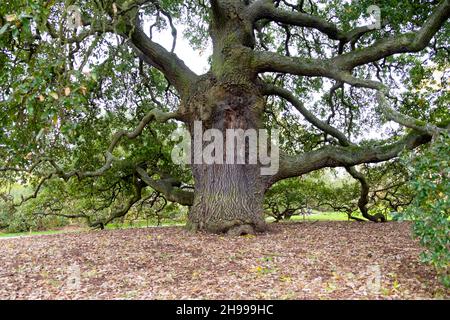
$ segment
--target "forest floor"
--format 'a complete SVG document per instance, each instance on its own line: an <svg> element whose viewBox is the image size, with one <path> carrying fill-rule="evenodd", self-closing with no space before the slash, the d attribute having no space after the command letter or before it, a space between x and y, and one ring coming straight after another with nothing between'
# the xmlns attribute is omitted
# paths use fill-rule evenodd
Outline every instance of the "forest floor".
<svg viewBox="0 0 450 320"><path fill-rule="evenodd" d="M179 227L149 228L82 232L3 239L0 248L0 299L375 299L449 299L450 292L441 286L432 267L419 262L420 245L411 238L409 222L393 222L381 224L350 222L307 222L271 224L269 232L257 236L229 237L204 234L192 234Z"/></svg>

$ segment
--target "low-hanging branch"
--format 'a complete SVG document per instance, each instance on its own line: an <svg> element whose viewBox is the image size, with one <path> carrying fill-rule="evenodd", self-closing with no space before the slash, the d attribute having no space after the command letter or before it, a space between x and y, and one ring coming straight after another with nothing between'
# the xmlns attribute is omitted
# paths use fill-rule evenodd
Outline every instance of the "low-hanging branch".
<svg viewBox="0 0 450 320"><path fill-rule="evenodd" d="M380 107L385 115L390 119L416 130L404 136L396 142L379 146L362 146L348 145L345 136L337 130L323 122L319 119L307 113L305 108L299 108L300 113L308 115L305 118L313 124L324 131L336 137L341 142L341 146L328 146L321 149L294 156L290 156L284 155L280 162L280 172L269 180L270 184L283 179L300 175L326 167L350 167L364 163L373 163L385 161L397 157L399 153L405 149L413 149L422 144L429 142L436 131L449 129L426 124L422 125L417 125L418 121L409 117L404 116L387 106L383 98L386 90L383 84L374 81L358 79L350 75L345 78L345 82L362 87L377 89L378 97L380 99ZM272 86L272 93L278 93L296 106L301 106L301 103L292 95L282 89L275 90ZM411 122L416 123L413 127Z"/></svg>
<svg viewBox="0 0 450 320"><path fill-rule="evenodd" d="M112 212L106 219L102 219L92 222L88 218L88 223L91 228L98 228L103 229L109 223L118 218L125 216L136 203L142 199L142 191L147 185L141 181L134 174L133 179L133 184L134 192L132 197L130 197L123 207Z"/></svg>
<svg viewBox="0 0 450 320"><path fill-rule="evenodd" d="M152 179L144 168L138 166L136 168L136 172L142 181L155 190L163 194L166 199L173 202L176 202L182 205L192 206L194 197L194 193L187 191L182 190L174 186L179 183L172 178L169 178L157 180Z"/></svg>
<svg viewBox="0 0 450 320"><path fill-rule="evenodd" d="M25 198L22 194L21 199L21 200L19 203L15 204L13 204L13 206L18 207L22 205L24 203L32 199L38 198L37 197L41 189L47 181L51 179L54 175L54 173L50 173L50 174L42 178L38 184L34 192L30 195L26 197Z"/></svg>
<svg viewBox="0 0 450 320"><path fill-rule="evenodd" d="M44 184L49 180L56 176L61 178L66 181L76 176L80 180L90 177L98 177L102 176L111 168L115 158L112 153L122 138L126 137L129 139L133 139L137 138L151 121L164 122L178 117L178 113L169 113L163 112L157 109L152 109L140 122L136 128L132 131L128 131L122 130L113 135L113 137L108 149L105 153L105 163L99 169L92 171L84 171L74 170L66 172L62 169L54 159L46 157L42 157L28 169L15 167L0 167L0 172L5 172L9 171L31 173L35 170L37 166L44 163L48 163L53 167L54 171L42 178L32 195L22 198L19 204L15 204L15 206L19 206L27 201L37 197Z"/></svg>
<svg viewBox="0 0 450 320"><path fill-rule="evenodd" d="M376 222L386 222L386 217L381 214L370 215L367 206L369 202L369 197L370 187L365 176L354 167L345 167L346 171L355 179L358 180L361 186L360 193L360 197L358 201L358 207L361 212L363 217L371 221Z"/></svg>
<svg viewBox="0 0 450 320"><path fill-rule="evenodd" d="M49 161L56 170L56 174L61 177L65 180L67 180L76 175L80 180L88 177L98 177L103 175L107 171L111 168L114 160L114 156L112 154L114 150L120 141L123 137L127 137L129 139L134 139L138 137L143 131L148 124L152 121L154 121L162 123L167 121L178 117L178 113L167 113L157 109L152 109L140 122L136 128L132 131L128 131L122 130L114 134L111 142L108 149L105 153L105 161L104 165L100 168L94 171L87 171L85 172L76 170L66 173L60 168L54 160Z"/></svg>

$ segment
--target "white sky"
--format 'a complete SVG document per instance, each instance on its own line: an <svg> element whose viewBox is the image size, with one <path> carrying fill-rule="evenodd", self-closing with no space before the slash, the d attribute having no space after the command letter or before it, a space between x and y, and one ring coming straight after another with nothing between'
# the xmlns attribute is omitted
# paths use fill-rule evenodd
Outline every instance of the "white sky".
<svg viewBox="0 0 450 320"><path fill-rule="evenodd" d="M183 60L187 66L197 74L199 75L207 72L209 68L207 58L212 54L212 50L211 45L208 45L207 50L201 52L198 50L194 50L187 40L183 36L184 31L183 27L178 25L177 27L178 35L175 51L179 58ZM170 51L172 46L173 39L170 31L167 29L159 33L155 33L153 36L153 40L161 45L165 48ZM148 26L144 26L144 30L148 30Z"/></svg>

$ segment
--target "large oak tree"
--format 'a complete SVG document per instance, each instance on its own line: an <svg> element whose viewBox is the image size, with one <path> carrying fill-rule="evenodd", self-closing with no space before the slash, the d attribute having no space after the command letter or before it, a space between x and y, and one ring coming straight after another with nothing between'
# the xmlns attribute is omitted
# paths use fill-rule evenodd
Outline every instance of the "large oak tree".
<svg viewBox="0 0 450 320"><path fill-rule="evenodd" d="M400 153L428 143L440 132L448 129L448 92L443 81L435 84L434 90L423 92L424 82L436 81L436 72L446 77L449 67L448 52L450 1L370 1L174 0L18 1L0 3L0 122L0 169L5 179L32 181L36 191L19 203L38 197L42 189L63 181L74 184L72 191L85 201L94 194L103 197L101 202L85 204L88 209L78 212L58 206L62 201L49 199L44 209L63 216L87 218L91 226L101 226L125 214L151 191L169 201L189 206L190 229L233 234L251 233L266 230L262 204L265 193L276 182L326 168L342 167L362 185L359 205L364 217L376 221L366 210L368 187L365 177L357 168L359 164L384 162L398 157ZM184 124L192 135L195 121L202 121L203 130L280 128L282 149L278 173L269 176L261 175L262 164L192 164L188 169L170 162L171 143L166 139L173 130ZM208 73L197 75L175 54L180 25L193 49L206 50L212 44ZM156 42L155 32L167 29L174 39L169 49ZM381 20L376 27L367 14L367 8L374 3L381 9ZM74 4L81 14L80 25L73 30L67 8ZM94 219L91 214L99 211L106 213ZM126 201L116 194L130 195Z"/></svg>

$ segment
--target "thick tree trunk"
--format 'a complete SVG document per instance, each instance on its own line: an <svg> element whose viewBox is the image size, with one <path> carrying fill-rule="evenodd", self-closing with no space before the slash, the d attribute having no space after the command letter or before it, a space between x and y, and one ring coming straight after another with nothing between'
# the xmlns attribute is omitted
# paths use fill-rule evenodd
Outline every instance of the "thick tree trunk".
<svg viewBox="0 0 450 320"><path fill-rule="evenodd" d="M222 133L224 144L228 144L226 129L257 130L262 128L260 116L263 114L265 101L257 85L257 75L252 67L252 55L248 53L255 44L252 21L245 16L246 3L237 1L212 2L213 19L210 31L213 42L213 51L211 72L198 81L194 86L194 91L184 105L188 118L186 122L193 136L196 121L201 121L204 130L217 129ZM223 163L206 164L193 163L192 168L195 184L194 202L189 215L189 226L194 230L205 230L211 232L238 235L264 231L266 227L263 210L263 199L267 186L265 176L261 176L261 161L251 162L248 156L255 156L256 151L248 147L233 149L234 163L227 160L227 150L223 150ZM237 154L246 159L244 165L237 161Z"/></svg>
<svg viewBox="0 0 450 320"><path fill-rule="evenodd" d="M188 227L193 230L203 230L215 233L225 233L233 235L247 234L264 231L266 227L263 210L263 199L266 187L265 176L261 176L261 165L258 157L256 163L249 160L250 155L258 156L259 142L256 150L251 148L247 139L244 148L239 148L236 137L227 139L227 130L246 132L252 131L257 134L262 125L259 116L265 101L259 96L255 87L248 87L241 85L219 84L209 80L204 87L199 84L199 93L193 97L188 107L191 114L196 114L187 122L193 139L192 150L192 169L195 182L195 190L194 203L190 210ZM222 163L215 162L211 164L195 162L195 149L201 148L200 153L217 138L201 142L197 140L195 130L201 124L203 134L207 129L215 129L222 134L219 143L223 143L223 154L219 157ZM226 145L230 143L235 146L232 148L233 156L227 157L230 150ZM237 158L241 155L241 163Z"/></svg>
<svg viewBox="0 0 450 320"><path fill-rule="evenodd" d="M222 165L201 165L195 166L194 173L196 184L194 203L189 214L189 226L194 230L204 230L215 233L226 233L232 235L252 234L256 232L264 231L266 227L262 206L264 193L264 187L259 178L259 168L254 168L257 166L243 165L224 164Z"/></svg>

